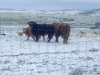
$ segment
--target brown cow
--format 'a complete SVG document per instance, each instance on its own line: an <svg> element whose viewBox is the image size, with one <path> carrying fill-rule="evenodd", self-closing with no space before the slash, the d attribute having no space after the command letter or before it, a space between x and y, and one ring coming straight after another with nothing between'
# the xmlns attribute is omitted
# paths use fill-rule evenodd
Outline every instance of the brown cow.
<svg viewBox="0 0 100 75"><path fill-rule="evenodd" d="M22 28L23 33L27 36L27 41L31 35L31 37L32 37L35 42L35 40L34 36L31 32L31 28L29 27L25 28Z"/></svg>
<svg viewBox="0 0 100 75"><path fill-rule="evenodd" d="M93 33L97 36L99 33L100 35L100 32L95 32Z"/></svg>
<svg viewBox="0 0 100 75"><path fill-rule="evenodd" d="M94 32L94 34L100 34L100 32Z"/></svg>
<svg viewBox="0 0 100 75"><path fill-rule="evenodd" d="M55 32L56 42L58 42L59 35L60 37L61 35L63 39L63 43L66 43L66 45L69 37L70 31L70 25L67 23L53 23L53 24L55 28Z"/></svg>
<svg viewBox="0 0 100 75"><path fill-rule="evenodd" d="M81 31L80 33L82 34L86 34L86 32Z"/></svg>
<svg viewBox="0 0 100 75"><path fill-rule="evenodd" d="M80 31L80 37L86 36L86 32Z"/></svg>

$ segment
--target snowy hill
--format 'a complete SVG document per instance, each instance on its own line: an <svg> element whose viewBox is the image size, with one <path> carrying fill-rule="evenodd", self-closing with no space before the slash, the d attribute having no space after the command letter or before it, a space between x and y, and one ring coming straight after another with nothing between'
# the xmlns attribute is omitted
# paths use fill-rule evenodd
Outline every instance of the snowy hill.
<svg viewBox="0 0 100 75"><path fill-rule="evenodd" d="M41 13L45 14L43 13L52 14L67 14L74 15L85 11L82 10L73 10L75 9L71 10L67 9L69 10L27 10L15 9L10 9L0 8L0 12L32 12L37 13Z"/></svg>
<svg viewBox="0 0 100 75"><path fill-rule="evenodd" d="M100 9L94 9L92 10L86 10L83 12L78 13L81 15L99 15L100 13Z"/></svg>
<svg viewBox="0 0 100 75"><path fill-rule="evenodd" d="M60 14L73 15L78 15L76 14L81 15L99 15L100 13L100 9L96 9L88 10L78 10L76 9L77 10L73 9L59 10L28 10L16 9L12 9L0 8L0 12L32 12L39 13L43 13L56 14Z"/></svg>

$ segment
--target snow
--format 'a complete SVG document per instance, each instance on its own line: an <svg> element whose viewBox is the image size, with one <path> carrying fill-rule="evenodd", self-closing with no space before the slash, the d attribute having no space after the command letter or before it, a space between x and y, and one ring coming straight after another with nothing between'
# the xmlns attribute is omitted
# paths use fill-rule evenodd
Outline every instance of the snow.
<svg viewBox="0 0 100 75"><path fill-rule="evenodd" d="M6 36L0 35L0 75L74 75L73 72L77 71L76 72L75 74L81 72L76 70L79 69L83 72L78 75L98 75L100 70L99 70L100 65L99 60L100 62L100 35L94 35L92 31L91 33L91 30L87 28L73 28L72 30L71 28L71 33L68 42L68 44L63 44L63 40L60 36L59 40L59 44L55 42L55 37L53 37L51 41L48 44L47 39L46 39L44 42L42 36L39 41L40 42L36 42L30 37L28 41L26 41L26 37L27 38L25 35L21 36L17 36L19 35L15 32L17 31L5 31ZM82 31L86 31L88 30L90 32L87 32L87 36L80 37L80 34L79 32L82 30ZM79 34L79 35L76 35L76 33L79 33ZM13 26L12 28L14 28ZM46 37L47 38L47 35Z"/></svg>

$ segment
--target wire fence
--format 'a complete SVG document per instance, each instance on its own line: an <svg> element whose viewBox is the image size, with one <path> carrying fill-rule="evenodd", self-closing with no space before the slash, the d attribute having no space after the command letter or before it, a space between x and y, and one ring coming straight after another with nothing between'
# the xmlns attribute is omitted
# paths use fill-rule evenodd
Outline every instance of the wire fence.
<svg viewBox="0 0 100 75"><path fill-rule="evenodd" d="M97 29L95 26L95 23L100 21L100 16L94 15L89 15L71 14L67 14L63 12L57 12L59 11L53 12L55 11L50 12L44 11L24 12L12 12L8 11L10 12L0 12L0 75L99 75L100 73L100 33L99 24ZM71 30L70 35L68 40L68 44L63 44L63 40L62 37L59 37L59 41L57 44L55 41L55 36L53 36L53 37L49 43L47 41L47 35L44 37L46 38L44 42L42 37L41 36L38 42L35 42L30 36L29 40L25 40L27 39L27 36L24 34L21 36L18 35L18 32L22 32L22 28L26 28L30 25L27 24L28 21L32 21L30 20L35 21L40 24L46 23L49 24L56 22L60 22L69 23L71 27Z"/></svg>

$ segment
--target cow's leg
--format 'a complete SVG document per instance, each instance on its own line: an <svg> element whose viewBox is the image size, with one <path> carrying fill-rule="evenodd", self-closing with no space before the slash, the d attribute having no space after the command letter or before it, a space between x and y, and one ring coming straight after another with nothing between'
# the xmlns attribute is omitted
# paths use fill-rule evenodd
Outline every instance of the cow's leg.
<svg viewBox="0 0 100 75"><path fill-rule="evenodd" d="M63 38L63 43L66 44L67 44L67 40L65 35Z"/></svg>
<svg viewBox="0 0 100 75"><path fill-rule="evenodd" d="M32 34L31 37L32 37L34 41L36 41L34 36Z"/></svg>
<svg viewBox="0 0 100 75"><path fill-rule="evenodd" d="M67 44L70 32L68 30L66 37L66 44Z"/></svg>
<svg viewBox="0 0 100 75"><path fill-rule="evenodd" d="M48 35L48 40L49 38L48 42L50 42L51 37L52 36Z"/></svg>
<svg viewBox="0 0 100 75"><path fill-rule="evenodd" d="M36 42L38 42L39 38L39 36L36 36Z"/></svg>
<svg viewBox="0 0 100 75"><path fill-rule="evenodd" d="M45 35L42 35L43 39L44 42L45 40Z"/></svg>
<svg viewBox="0 0 100 75"><path fill-rule="evenodd" d="M55 36L56 38L56 42L58 42L58 40L59 36Z"/></svg>
<svg viewBox="0 0 100 75"><path fill-rule="evenodd" d="M67 34L65 37L64 35L63 42L65 44L67 44L68 38Z"/></svg>
<svg viewBox="0 0 100 75"><path fill-rule="evenodd" d="M62 36L63 40L63 44L67 43L66 42L66 35L64 33Z"/></svg>
<svg viewBox="0 0 100 75"><path fill-rule="evenodd" d="M50 42L51 38L52 40L53 35L48 35L49 40L47 41Z"/></svg>
<svg viewBox="0 0 100 75"><path fill-rule="evenodd" d="M27 40L28 40L30 36L28 34L27 36Z"/></svg>
<svg viewBox="0 0 100 75"><path fill-rule="evenodd" d="M65 41L66 45L67 44L68 38L68 36L66 36Z"/></svg>

